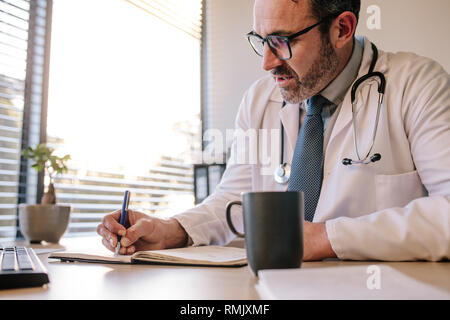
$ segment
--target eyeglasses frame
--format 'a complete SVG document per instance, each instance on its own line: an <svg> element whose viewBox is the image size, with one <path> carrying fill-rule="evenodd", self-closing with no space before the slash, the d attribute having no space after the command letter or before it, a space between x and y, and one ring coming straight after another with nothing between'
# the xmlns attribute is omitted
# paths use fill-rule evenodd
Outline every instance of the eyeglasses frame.
<svg viewBox="0 0 450 320"><path fill-rule="evenodd" d="M334 17L336 15L329 15L321 20L315 24L303 29L298 32L288 36L269 35L264 38L259 35L253 31L246 34L247 38L251 46L257 55L263 57L263 55L258 53L250 40L250 36L256 36L262 40L263 44L267 42L269 47L272 52L278 59L286 61L292 58L292 51L290 43L291 40L301 35L305 34L326 21L330 18ZM280 58L277 54L275 49L270 44L269 39L275 37L283 40L287 43L289 51L289 58Z"/></svg>

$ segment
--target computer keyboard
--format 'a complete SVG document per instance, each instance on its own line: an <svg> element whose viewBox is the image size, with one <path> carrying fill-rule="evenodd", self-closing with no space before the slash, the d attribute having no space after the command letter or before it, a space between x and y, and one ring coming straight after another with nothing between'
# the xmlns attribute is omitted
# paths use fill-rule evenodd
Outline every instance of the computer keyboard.
<svg viewBox="0 0 450 320"><path fill-rule="evenodd" d="M0 289L31 287L41 286L49 282L48 272L32 248L22 246L10 247L2 247L0 244Z"/></svg>

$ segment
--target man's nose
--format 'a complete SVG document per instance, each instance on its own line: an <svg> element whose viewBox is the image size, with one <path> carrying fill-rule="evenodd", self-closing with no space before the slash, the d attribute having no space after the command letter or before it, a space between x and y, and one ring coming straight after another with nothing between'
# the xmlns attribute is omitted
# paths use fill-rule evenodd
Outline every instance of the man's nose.
<svg viewBox="0 0 450 320"><path fill-rule="evenodd" d="M264 47L263 64L262 66L265 71L269 71L279 66L284 62L278 58L272 51L267 43L266 43Z"/></svg>

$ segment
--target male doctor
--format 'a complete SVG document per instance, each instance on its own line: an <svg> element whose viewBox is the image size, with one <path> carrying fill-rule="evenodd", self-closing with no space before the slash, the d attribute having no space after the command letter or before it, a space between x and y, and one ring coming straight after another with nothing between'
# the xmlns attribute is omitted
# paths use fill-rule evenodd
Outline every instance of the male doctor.
<svg viewBox="0 0 450 320"><path fill-rule="evenodd" d="M122 236L120 254L131 254L135 251L208 244L225 244L234 239L225 219L225 207L228 201L240 200L240 192L300 190L305 191L304 260L319 260L330 257L358 260L383 260L390 261L423 260L435 261L450 259L450 77L437 62L409 53L387 53L379 50L377 60L370 40L354 37L361 1L350 0L256 0L254 10L254 26L248 37L256 53L262 57L262 66L270 75L254 83L243 98L236 121L236 128L244 131L264 129L270 130L284 128L284 149L279 151L292 166L290 181L286 184L276 183L272 174L266 174L262 163L246 164L230 159L221 182L214 193L199 205L170 219L158 219L136 211L129 210L129 225L127 229L118 224L120 210L105 216L97 230L107 248L114 250L118 234ZM373 69L386 77L386 88L375 139L373 134L378 104L378 81L375 77L365 82L357 92L354 119L350 95L352 84L367 73L372 61L376 62ZM342 165L343 158L358 159L355 143L353 119L357 127L356 138L361 156L371 149L382 155L380 160L366 164ZM233 148L235 153L246 156L250 148ZM272 161L272 170L279 164Z"/></svg>

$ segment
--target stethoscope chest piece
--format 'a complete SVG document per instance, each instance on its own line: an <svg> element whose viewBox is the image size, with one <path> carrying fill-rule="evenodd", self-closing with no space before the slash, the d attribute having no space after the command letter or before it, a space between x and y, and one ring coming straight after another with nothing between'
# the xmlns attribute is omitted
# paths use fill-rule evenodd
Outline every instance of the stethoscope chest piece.
<svg viewBox="0 0 450 320"><path fill-rule="evenodd" d="M282 184L286 184L288 183L291 171L291 165L287 163L281 163L276 169L274 173L274 178L277 183Z"/></svg>

